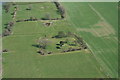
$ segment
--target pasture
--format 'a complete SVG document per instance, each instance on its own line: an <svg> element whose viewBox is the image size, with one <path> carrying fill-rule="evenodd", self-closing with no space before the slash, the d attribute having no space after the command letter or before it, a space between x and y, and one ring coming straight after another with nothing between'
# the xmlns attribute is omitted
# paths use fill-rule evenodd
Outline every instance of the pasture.
<svg viewBox="0 0 120 80"><path fill-rule="evenodd" d="M33 3L31 3L27 4L27 5L23 3L15 3L18 4L19 10L18 8L17 15L19 15L15 18L18 20L25 19L26 18L27 19L34 16L34 17L39 18L43 18L47 15L50 15L51 18L60 18L59 12L58 12L56 7L54 3L49 4L49 2L43 3L45 2L40 2L36 3L31 4ZM32 10L25 10L27 9L31 8L30 9ZM43 5L40 5L41 4ZM47 6L48 5L50 6Z"/></svg>
<svg viewBox="0 0 120 80"><path fill-rule="evenodd" d="M3 49L8 49L8 53L3 53L3 77L6 78L29 78L27 77L34 78L58 78L56 77L65 78L89 78L110 77L117 77L117 34L116 17L116 13L114 12L108 15L104 11L111 10L106 7L106 6L110 6L112 10L117 10L117 6L115 9L116 3L79 3L81 2L76 3L70 2L72 3L68 3L64 2L66 3L61 3L65 9L66 11L66 18L61 20L45 20L21 22L15 22L15 23L12 30L12 34L3 38ZM57 34L59 31L70 32L71 32L78 35L83 38L83 39L87 44L90 51L83 50L79 51L69 52L66 54L57 54L58 52L54 55L43 56L37 53L38 48L31 46L37 44L37 40L41 37L45 37L45 34L48 39L53 36ZM48 14L53 18L60 18L60 14L58 13L57 9L53 3L47 2L44 2L40 3L32 4L20 3L16 3L16 5L11 5L10 10L7 14L3 10L3 27L6 23L10 21L16 21L16 20L29 18L31 17L42 18L47 14ZM11 12L13 12L13 8L17 5L18 9L15 19L12 19ZM43 24L47 22L52 22L51 26L46 26ZM54 42L52 43L55 44L60 41L58 38L58 42L56 39L50 39ZM54 52L56 50L52 47L56 47L54 45L50 45L49 50L53 49ZM114 17L114 22L112 22L112 20L109 20L109 16L113 19L112 17ZM30 11L25 10L29 7L32 7ZM6 15L10 17L6 20ZM105 5L101 7L98 6L102 4L102 5ZM4 31L4 27L3 28Z"/></svg>

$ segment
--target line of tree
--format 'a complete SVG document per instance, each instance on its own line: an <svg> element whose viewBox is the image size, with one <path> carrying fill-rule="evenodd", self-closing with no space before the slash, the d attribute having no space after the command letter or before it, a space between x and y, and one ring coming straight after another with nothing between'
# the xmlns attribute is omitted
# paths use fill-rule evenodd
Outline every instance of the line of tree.
<svg viewBox="0 0 120 80"><path fill-rule="evenodd" d="M73 36L75 37L78 44L80 44L80 45L83 49L87 49L88 48L86 44L81 37L80 37L76 35Z"/></svg>
<svg viewBox="0 0 120 80"><path fill-rule="evenodd" d="M6 13L8 13L10 8L10 4L9 3L5 3L3 6L3 10L4 9Z"/></svg>
<svg viewBox="0 0 120 80"><path fill-rule="evenodd" d="M5 29L2 35L4 37L5 36L9 36L12 32L12 28L14 24L14 22L9 22L5 28Z"/></svg>
<svg viewBox="0 0 120 80"><path fill-rule="evenodd" d="M57 8L61 15L61 18L65 18L65 10L63 6L58 2L54 2Z"/></svg>
<svg viewBox="0 0 120 80"><path fill-rule="evenodd" d="M15 21L18 22L24 22L29 21L33 21L46 20L61 20L61 18L51 18L47 16L46 16L43 18L39 19L34 17L30 17L29 19L17 20ZM13 14L13 13L12 12L12 14Z"/></svg>
<svg viewBox="0 0 120 80"><path fill-rule="evenodd" d="M77 49L73 48L69 48L66 50L61 51L64 52L68 52L81 50L81 48L75 48Z"/></svg>
<svg viewBox="0 0 120 80"><path fill-rule="evenodd" d="M13 13L10 15L14 15L13 16L12 18L14 19L16 15L18 7L17 9L17 6L13 7L15 8Z"/></svg>
<svg viewBox="0 0 120 80"><path fill-rule="evenodd" d="M28 19L18 20L15 22L21 22L32 21L36 21L41 20L36 18L37 17L31 17Z"/></svg>

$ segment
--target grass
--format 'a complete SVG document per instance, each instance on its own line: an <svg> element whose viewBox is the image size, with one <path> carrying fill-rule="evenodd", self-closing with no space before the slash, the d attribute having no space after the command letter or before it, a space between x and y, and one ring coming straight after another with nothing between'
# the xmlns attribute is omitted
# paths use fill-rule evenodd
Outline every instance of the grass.
<svg viewBox="0 0 120 80"><path fill-rule="evenodd" d="M7 23L9 23L10 21L12 21L12 15L11 14L12 11L14 10L12 8L10 8L10 11L8 13L5 13L5 11L2 6L2 14L4 14L4 15L2 15L2 18L6 19L2 21L2 29L4 30L6 26ZM7 3L7 4L10 4L10 3ZM11 7L11 6L10 7Z"/></svg>
<svg viewBox="0 0 120 80"><path fill-rule="evenodd" d="M5 54L3 54L4 73L4 77L39 77L43 78L48 77L102 77L103 75L99 70L99 64L95 61L93 56L89 52L87 55L83 52L74 52L74 54L52 55L54 56L41 56L41 55L37 53L37 48L32 46L34 44L36 44L36 40L41 36L44 36L45 33L49 33L50 36L50 29L47 30L49 31L43 32L43 29L39 28L34 32L36 32L40 30L41 34L36 34L38 33L32 34L26 33L27 35L20 35L16 33L16 34L13 33L13 35L3 38L3 44L4 42L3 48L5 48L9 49L9 52ZM25 34L24 31L25 30L24 27L19 27L19 29L17 29L14 26L13 32L14 30L14 29L18 30L18 33L20 29L22 29L24 30L20 32ZM87 68L87 65L88 64L89 64L89 68ZM56 33L52 32L51 35ZM36 26L33 28L38 27L40 26ZM25 26L27 26L31 23L29 22L29 24ZM53 30L51 31L54 31L54 29L52 28ZM28 67L27 69L24 67ZM38 23L35 22L37 25ZM75 56L80 55L77 57ZM89 70L86 72L87 69ZM56 31L57 29L57 28L55 29ZM59 32L59 27L58 30ZM33 29L32 32L34 31ZM13 74L10 73L12 72ZM58 27L57 25L56 27ZM79 69L79 73L78 71ZM85 59L87 60L84 60ZM80 61L82 62L79 62ZM30 65L32 66L29 66ZM86 71L83 71L84 70ZM24 74L21 74L22 73ZM89 75L86 75L87 74Z"/></svg>
<svg viewBox="0 0 120 80"><path fill-rule="evenodd" d="M29 78L27 77L36 78L53 78L51 77L58 78L56 77L65 78L92 78L107 77L106 74L110 76L111 77L116 77L117 70L116 65L117 67L117 48L117 44L115 38L116 38L116 34L109 33L109 35L99 34L98 36L97 34L93 35L94 31L97 29L102 28L104 31L103 26L99 25L99 27L94 24L97 24L99 20L100 21L101 18L92 10L88 4L88 3L75 3L71 2L73 3L62 3L66 11L66 19L65 19L58 21L49 21L54 23L51 26L47 27L43 24L46 22L50 22L48 21L38 21L32 22L34 21L24 22L20 22L15 24L13 29L13 33L9 36L5 37L3 37L3 49L9 49L8 53L4 53L3 56L3 70L4 68L3 77L6 78ZM35 47L31 45L36 44L36 42L40 37L44 37L47 33L47 37L51 37L56 34L60 31L68 32L69 31L73 33L79 34L88 45L92 52L80 51L71 52L67 54L62 54L47 56L42 56L36 52L39 50ZM46 5L50 7L46 8L50 13L53 13L52 17L56 17L60 16L56 13L55 5L51 3L47 3L31 4L35 10L30 12L28 16L28 12L24 11L29 5L24 5L20 3L19 4L18 8L19 6L20 11L18 11L16 19L19 19L28 18L31 16L35 16L40 18L44 16L39 16L39 14L43 14L43 15L48 12L46 10L42 11L38 12L40 11L39 10L35 8L39 6L41 7ZM3 14L3 21L6 19L4 15L8 15L7 14ZM101 4L95 3L89 3L91 5L96 4L100 5ZM110 30L114 32L114 30L112 30L114 26L112 26L112 29L110 26ZM93 31L93 32L87 30L85 29L92 29ZM79 31L83 29L84 27L85 31ZM38 11L37 13L32 13L36 11ZM53 11L50 10L52 7ZM100 32L101 31L99 29L98 32ZM96 6L98 5L93 5ZM105 7L104 5L103 8ZM109 24L104 24L107 25ZM88 66L89 63L89 68Z"/></svg>
<svg viewBox="0 0 120 80"><path fill-rule="evenodd" d="M74 24L73 25L78 31L78 32L88 44L92 51L92 52L101 66L103 67L103 69L106 73L108 75L112 77L117 77L117 68L118 64L117 53L118 53L117 51L118 47L117 42L117 9L117 3L63 3L68 13L68 17L70 22ZM93 27L95 24L99 22L99 21L103 21L108 24L104 26L102 24L101 26L101 30L99 27L99 31L97 28ZM96 12L92 9L91 9L89 5L93 6L93 7L97 12ZM101 16L106 20L101 20ZM100 33L100 32L104 31L104 34ZM78 14L80 14L79 16L75 16ZM102 29L103 27L105 28L106 26L106 29ZM109 10L110 14L107 13ZM100 15L98 15L98 12L99 12ZM73 8L77 7L76 8L76 9ZM80 30L80 31L78 30L79 28ZM104 23L100 23L103 24L104 24ZM83 31L81 30L84 29ZM109 24L109 26L107 25ZM113 30L113 34L112 32ZM82 20L83 19L85 20ZM86 24L83 24L84 23ZM111 25L113 26L110 26ZM108 26L108 29L107 27Z"/></svg>
<svg viewBox="0 0 120 80"><path fill-rule="evenodd" d="M92 3L91 3L94 8L98 10L107 21L113 26L115 27L113 27L117 32L118 28L118 21L117 23L118 15L118 8L117 10L118 3L108 2L110 3L107 3L101 2L96 4ZM106 3L106 7L102 8L102 5L103 7ZM109 16L108 13L108 9L109 11ZM97 5L98 4L100 5ZM111 16L111 17L110 18L110 16ZM117 33L116 32L116 34L117 34Z"/></svg>
<svg viewBox="0 0 120 80"><path fill-rule="evenodd" d="M93 54L86 54L83 52L75 52L73 55L72 53L70 54L57 55L47 56L40 56L40 55L36 53L36 48L31 46L34 41L33 36L31 37L32 36L25 37L27 36L17 37L13 36L13 37L6 40L5 39L4 45L7 45L9 41L11 42L11 44L9 42L9 45L5 47L8 48L9 48L10 52L8 54L4 54L3 62L4 66L4 77L31 77L33 78L38 77L42 78L49 77L84 77L101 77L103 76L99 70L98 67L100 66L95 64L97 64L97 63L92 55ZM89 69L87 66L89 62ZM11 45L14 46L15 47L11 47ZM18 42L15 43L15 41L16 41ZM14 45L13 43L14 42ZM30 65L32 66L29 66ZM26 67L28 68L25 68ZM12 73L14 74L11 74Z"/></svg>
<svg viewBox="0 0 120 80"><path fill-rule="evenodd" d="M57 11L58 11L54 3L44 2L41 3L37 4L39 3L34 4L22 5L26 3L24 3L19 4L18 2L18 6L20 6L17 12L17 16L16 19L18 20L25 19L29 19L31 17L35 17L39 19L44 18L45 18L47 14L49 14L51 18L60 18L61 17ZM30 7L31 7L31 10L25 10ZM48 5L50 6L47 6Z"/></svg>

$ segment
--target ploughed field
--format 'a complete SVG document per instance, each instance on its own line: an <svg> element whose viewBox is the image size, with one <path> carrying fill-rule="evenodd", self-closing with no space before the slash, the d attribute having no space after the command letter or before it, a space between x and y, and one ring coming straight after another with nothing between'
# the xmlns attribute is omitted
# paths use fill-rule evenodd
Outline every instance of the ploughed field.
<svg viewBox="0 0 120 80"><path fill-rule="evenodd" d="M3 52L3 77L8 78L26 78L30 77L35 78L41 78L58 77L65 78L69 77L73 78L74 77L87 78L91 77L95 78L100 77L117 77L117 27L116 23L117 18L116 14L117 4L115 3L79 3L81 2L76 3L70 2L71 3L64 2L66 3L60 3L65 10L65 18L61 19L61 14L57 7L56 7L55 3L49 2L41 2L39 3L5 3L9 5L9 10L7 13L3 8L3 33L7 29L5 25L12 25L12 28L10 28L10 35L3 37L3 48L5 52ZM108 9L112 14L106 14ZM110 20L114 18L114 21ZM9 22L15 22L13 24ZM112 13L111 8L113 11Z"/></svg>

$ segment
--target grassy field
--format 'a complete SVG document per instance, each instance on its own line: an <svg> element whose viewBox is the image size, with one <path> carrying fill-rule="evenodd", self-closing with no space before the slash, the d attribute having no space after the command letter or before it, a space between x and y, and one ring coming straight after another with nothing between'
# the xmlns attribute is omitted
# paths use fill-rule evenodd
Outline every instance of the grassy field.
<svg viewBox="0 0 120 80"><path fill-rule="evenodd" d="M4 53L3 56L3 77L8 78L26 78L30 77L35 78L45 78L54 77L66 78L70 77L71 78L75 77L88 78L109 77L116 77L117 75L117 31L116 20L116 13L112 13L108 15L103 11L110 11L107 7L105 8L103 7L108 6L113 7L109 9L112 9L115 5L117 3L61 3L64 7L66 11L66 18L62 20L56 21L56 20L51 22L54 23L49 27L45 27L44 23L50 21L35 21L23 22L15 23L11 36L3 37L3 49L8 49L8 53ZM56 34L60 31L68 32L69 31L73 33L78 34L83 38L88 45L92 52L80 51L70 52L66 54L58 54L54 55L42 56L41 55L37 53L37 48L33 46L40 37L45 37L43 36L47 35L47 37L51 37ZM34 4L34 8L32 4L28 5L24 5L20 3L18 6L18 12L16 16L15 20L19 19L28 18L31 16L35 16L40 18L44 16L47 12L52 13L51 17L59 17L59 15L56 10L55 5L52 3L40 3ZM3 10L3 25L7 23L6 16L4 15L9 15L11 19L11 17L10 13L6 14ZM31 5L33 9L29 12L23 11L27 8ZM111 21L113 20L109 20L109 16L111 19L115 18L114 22ZM99 5L103 4L102 5L103 9L100 9ZM43 8L46 4L48 7L44 9ZM38 8L35 8L39 6L40 10L38 10ZM12 10L13 6L10 11L12 12ZM101 17L101 13L102 15L103 13L102 18ZM49 10L52 9L53 11ZM40 16L38 15L41 14Z"/></svg>
<svg viewBox="0 0 120 80"><path fill-rule="evenodd" d="M2 30L3 32L6 26L6 24L7 24L11 21L13 21L11 13L14 11L14 7L9 6L9 12L7 14L3 8L3 4L5 3L2 3L2 14L5 14L1 16L3 17L2 18L6 20L2 20ZM8 3L6 4L10 4L12 3Z"/></svg>
<svg viewBox="0 0 120 80"><path fill-rule="evenodd" d="M118 42L117 38L118 32L117 33L118 28L117 21L118 23L117 14L118 14L117 9L117 3L63 3L64 7L65 6L68 13L68 17L70 22L71 22L78 32L84 39L88 44L92 51L92 53L103 68L103 69L106 73L112 77L117 77L117 73L118 69L117 70L118 62L117 53L118 47L116 46L118 46L117 42ZM77 16L75 15L80 14ZM110 14L107 13L109 12ZM77 9L74 9L75 8Z"/></svg>
<svg viewBox="0 0 120 80"><path fill-rule="evenodd" d="M20 3L22 4L18 3L18 6L20 6L17 12L18 17L17 15L16 19L20 20L21 19L27 19L31 17L35 17L39 19L42 18L43 18L48 14L49 14L51 18L60 18L61 17L57 11L57 9L54 3L49 4L49 1L48 3L46 2L47 3L41 2L40 3L28 4L27 5ZM27 10L25 9L29 8L30 6L31 10ZM43 5L40 5L41 4ZM47 6L48 5L50 6Z"/></svg>

